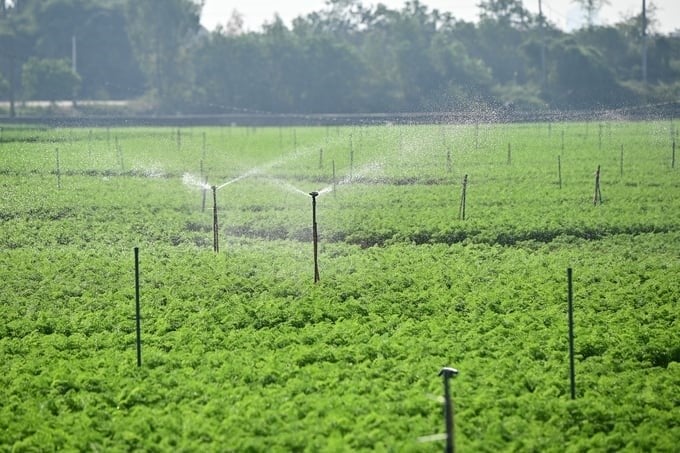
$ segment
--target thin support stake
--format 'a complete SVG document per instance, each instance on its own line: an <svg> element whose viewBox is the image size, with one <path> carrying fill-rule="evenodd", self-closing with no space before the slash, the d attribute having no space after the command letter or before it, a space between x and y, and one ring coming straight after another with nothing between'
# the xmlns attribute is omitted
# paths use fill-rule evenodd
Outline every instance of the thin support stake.
<svg viewBox="0 0 680 453"><path fill-rule="evenodd" d="M576 395L574 356L574 332L573 309L573 293L572 274L573 276L572 268L567 268L568 298L568 317L569 339L569 350L570 372L570 384L571 400L575 399Z"/></svg>
<svg viewBox="0 0 680 453"><path fill-rule="evenodd" d="M141 367L142 363L141 348L141 332L140 299L139 267L139 247L134 247L135 273L135 293L136 315L136 335L137 357L137 366Z"/></svg>
<svg viewBox="0 0 680 453"><path fill-rule="evenodd" d="M332 188L334 196L336 196L336 187L337 183L336 176L336 171L335 162L336 161L332 160Z"/></svg>
<svg viewBox="0 0 680 453"><path fill-rule="evenodd" d="M57 184L57 188L61 190L61 179L60 166L60 162L59 149L57 148L55 149L56 157L56 168Z"/></svg>
<svg viewBox="0 0 680 453"><path fill-rule="evenodd" d="M602 204L602 198L600 188L600 165L598 165L595 176L595 189L593 201L594 205L601 204Z"/></svg>
<svg viewBox="0 0 680 453"><path fill-rule="evenodd" d="M467 173L464 177L462 185L462 190L461 201L459 211L459 219L464 220L465 220L466 214L466 191L468 180L468 176Z"/></svg>
<svg viewBox="0 0 680 453"><path fill-rule="evenodd" d="M558 163L558 181L559 187L561 190L562 186L562 181L561 162L561 157L559 154L557 159Z"/></svg>

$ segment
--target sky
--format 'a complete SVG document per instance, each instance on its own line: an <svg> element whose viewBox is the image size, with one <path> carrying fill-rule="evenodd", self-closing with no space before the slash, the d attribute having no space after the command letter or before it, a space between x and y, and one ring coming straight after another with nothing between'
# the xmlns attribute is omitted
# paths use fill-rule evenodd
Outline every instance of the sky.
<svg viewBox="0 0 680 453"><path fill-rule="evenodd" d="M326 4L325 0L287 0L276 2L269 0L205 0L201 22L208 30L214 30L217 25L225 25L235 9L243 16L245 30L250 31L259 31L263 23L272 21L274 14L278 13L286 24L290 25L291 21L296 17L324 9ZM542 0L543 11L548 20L565 30L577 28L583 23L582 12L573 0ZM432 9L437 9L443 12L451 12L456 18L468 21L476 21L479 14L478 4L481 0L421 0L421 3ZM648 0L647 4L653 3L657 7L656 16L657 20L656 31L664 33L680 30L680 0ZM642 0L609 0L609 5L602 7L596 24L614 24L623 17L632 16L642 9ZM382 3L393 9L401 9L406 0L365 0L360 3L366 6ZM524 0L524 6L533 13L538 13L538 0Z"/></svg>

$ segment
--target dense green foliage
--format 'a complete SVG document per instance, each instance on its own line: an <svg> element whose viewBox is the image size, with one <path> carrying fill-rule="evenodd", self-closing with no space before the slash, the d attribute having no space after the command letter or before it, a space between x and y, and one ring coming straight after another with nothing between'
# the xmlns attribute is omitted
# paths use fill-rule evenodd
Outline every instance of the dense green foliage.
<svg viewBox="0 0 680 453"><path fill-rule="evenodd" d="M0 451L105 450L184 451L441 451L440 443L418 443L417 438L442 431L440 366L455 366L461 373L452 383L456 412L456 443L461 451L674 451L680 443L678 387L680 383L680 286L680 181L671 161L671 138L677 135L677 123L601 123L340 128L72 129L3 128L0 144ZM569 399L566 297L566 267L574 268L577 400ZM133 252L135 245L141 248L141 280L143 367L136 368ZM312 284L311 205L306 192L318 189L321 282ZM212 185L228 184L217 191L221 253L212 253L212 195L202 211L201 167ZM468 174L466 221L458 219L462 178ZM602 205L593 206L594 171L601 164Z"/></svg>
<svg viewBox="0 0 680 453"><path fill-rule="evenodd" d="M522 0L492 0L480 2L480 19L476 24L456 19L456 11L446 12L429 9L424 1L407 1L401 9L364 5L358 0L330 0L324 9L295 19L290 27L276 16L259 31L244 31L237 13L226 26L210 33L199 26L200 2L196 0L21 0L0 11L0 74L10 82L7 97L30 99L32 92L21 83L20 68L29 59L72 59L73 43L77 43L77 71L82 80L81 99L132 99L144 93L152 110L167 113L283 112L300 113L439 111L472 109L481 105L506 105L522 109L614 107L676 101L680 93L680 36L655 33L652 27L646 30L647 77L645 82L642 67L643 31L640 15L623 18L617 24L604 26L591 25L568 33L525 9ZM591 18L601 2L583 3ZM650 7L648 18L653 28L654 9Z"/></svg>

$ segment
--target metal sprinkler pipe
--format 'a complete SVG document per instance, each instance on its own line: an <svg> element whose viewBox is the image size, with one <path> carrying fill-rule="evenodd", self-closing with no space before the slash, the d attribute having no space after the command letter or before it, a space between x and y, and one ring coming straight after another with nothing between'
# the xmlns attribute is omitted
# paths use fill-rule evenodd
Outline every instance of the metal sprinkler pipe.
<svg viewBox="0 0 680 453"><path fill-rule="evenodd" d="M312 198L312 224L313 242L314 264L314 283L317 283L319 281L318 258L318 235L316 217L316 198L319 194L318 192L314 191L309 193Z"/></svg>
<svg viewBox="0 0 680 453"><path fill-rule="evenodd" d="M450 378L458 375L458 370L450 367L444 367L439 371L439 376L443 376L444 387L445 393L444 398L444 410L446 430L447 437L446 438L446 444L445 453L452 453L455 451L454 432L454 416L453 407L451 399L449 382Z"/></svg>
<svg viewBox="0 0 680 453"><path fill-rule="evenodd" d="M214 248L214 252L217 253L219 252L219 233L218 220L217 205L217 201L216 194L217 188L214 184L211 188L213 195L213 230Z"/></svg>

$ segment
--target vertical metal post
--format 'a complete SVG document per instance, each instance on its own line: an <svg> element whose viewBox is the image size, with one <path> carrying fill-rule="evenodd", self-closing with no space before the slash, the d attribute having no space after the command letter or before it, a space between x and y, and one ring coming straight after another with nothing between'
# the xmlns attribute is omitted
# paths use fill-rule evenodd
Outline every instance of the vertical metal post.
<svg viewBox="0 0 680 453"><path fill-rule="evenodd" d="M334 197L337 196L336 193L336 187L337 183L336 176L336 171L335 162L336 161L332 160L332 189Z"/></svg>
<svg viewBox="0 0 680 453"><path fill-rule="evenodd" d="M562 156L558 155L558 179L559 187L561 190L562 186L562 181L561 162L561 157Z"/></svg>
<svg viewBox="0 0 680 453"><path fill-rule="evenodd" d="M310 192L309 194L312 198L312 223L313 243L314 265L314 281L316 284L319 280L318 259L318 234L316 218L316 197L319 195L318 192Z"/></svg>
<svg viewBox="0 0 680 453"><path fill-rule="evenodd" d="M444 390L444 410L446 433L447 434L445 452L448 453L453 453L455 450L454 416L454 411L453 404L450 393L450 379L458 374L458 370L453 368L445 367L440 370L439 376L443 376Z"/></svg>
<svg viewBox="0 0 680 453"><path fill-rule="evenodd" d="M349 137L350 139L350 171L349 176L350 182L353 178L353 173L354 153L353 142L352 138L352 134L351 133Z"/></svg>
<svg viewBox="0 0 680 453"><path fill-rule="evenodd" d="M218 219L217 204L216 193L217 187L213 185L211 188L213 195L213 228L214 248L214 252L217 253L219 252L219 232Z"/></svg>
<svg viewBox="0 0 680 453"><path fill-rule="evenodd" d="M56 155L56 168L57 184L57 188L61 190L61 183L60 164L59 149L57 148L55 149Z"/></svg>
<svg viewBox="0 0 680 453"><path fill-rule="evenodd" d="M601 192L600 187L600 166L599 164L596 171L595 180L595 191L593 201L594 205L597 205L598 203L602 204Z"/></svg>
<svg viewBox="0 0 680 453"><path fill-rule="evenodd" d="M141 332L140 299L139 267L139 247L134 247L135 273L135 293L136 315L136 334L137 356L137 366L141 367L142 363L141 352Z"/></svg>
<svg viewBox="0 0 680 453"><path fill-rule="evenodd" d="M462 186L462 193L460 206L459 213L459 217L461 220L465 220L466 202L466 191L468 176L467 173L464 177Z"/></svg>
<svg viewBox="0 0 680 453"><path fill-rule="evenodd" d="M572 268L567 268L568 292L568 319L569 341L569 352L570 374L570 385L571 399L575 399L576 395L574 360L574 342L573 301Z"/></svg>

